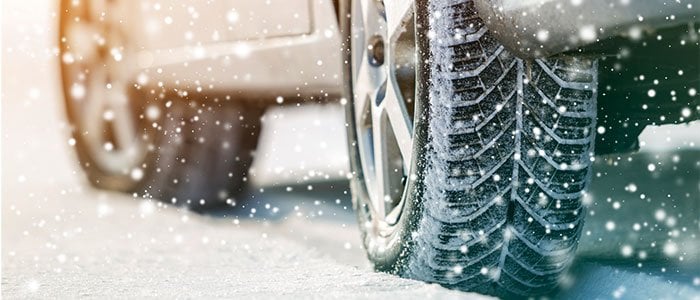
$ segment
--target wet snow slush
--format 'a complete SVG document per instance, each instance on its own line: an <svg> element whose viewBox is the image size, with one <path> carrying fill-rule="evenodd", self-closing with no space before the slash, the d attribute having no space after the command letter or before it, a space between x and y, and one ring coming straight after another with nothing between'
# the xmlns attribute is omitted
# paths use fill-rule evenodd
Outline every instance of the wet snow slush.
<svg viewBox="0 0 700 300"><path fill-rule="evenodd" d="M349 200L347 182L339 179L340 164L328 167L325 156L319 161L317 147L335 157L345 152L341 108L335 106L286 109L285 123L270 121L266 129L279 144L265 143L258 156L259 184L240 201L249 203L245 208L196 214L148 200L89 188L73 156L56 82L56 58L51 49L55 34L45 26L54 22L44 1L7 2L3 2L2 211L2 296L7 299L26 298L269 298L282 299L315 298L478 299L484 296L450 290L440 286L373 272L365 258ZM589 209L576 259L564 283L564 290L552 298L609 299L700 299L700 217L700 142L697 135L700 124L688 126L654 127L641 137L646 144L638 154L596 157L590 193L585 202ZM295 141L302 146L294 160L284 156L290 137L299 138L292 128L304 128L305 138ZM278 175L273 168L281 166L293 171ZM265 175L268 165L272 171Z"/></svg>

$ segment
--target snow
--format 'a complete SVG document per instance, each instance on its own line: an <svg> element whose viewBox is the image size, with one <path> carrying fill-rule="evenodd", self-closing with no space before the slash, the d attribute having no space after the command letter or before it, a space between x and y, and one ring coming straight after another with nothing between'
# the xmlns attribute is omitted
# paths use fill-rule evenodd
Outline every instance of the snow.
<svg viewBox="0 0 700 300"><path fill-rule="evenodd" d="M347 188L339 179L345 178L346 164L341 108L332 106L288 109L270 113L287 115L283 122L271 118L259 156L257 182L265 192L256 191L244 199L253 203L243 209L199 215L128 195L89 189L72 152L76 141L69 137L58 92L54 49L49 44L55 36L46 24L54 24L55 17L45 13L47 2L35 0L3 3L4 25L10 20L17 26L3 28L2 235L2 291L5 298L240 298L311 299L354 298L370 299L485 298L372 271L363 252L353 214L349 210ZM639 154L597 158L591 194L591 210L580 246L579 257L559 298L647 298L696 299L700 297L700 251L698 215L700 186L698 125L649 127L641 137L645 144ZM299 144L300 152L284 157L290 140ZM607 220L615 223L615 230L609 233L605 228ZM266 184L282 184L282 189L269 188ZM696 89L679 92L695 96ZM655 166L652 173L646 169L651 163ZM274 170L282 166L282 177ZM323 178L337 180L322 183ZM141 176L135 168L131 174Z"/></svg>
<svg viewBox="0 0 700 300"><path fill-rule="evenodd" d="M656 91L653 89L649 89L647 92L648 97L652 98L656 96Z"/></svg>
<svg viewBox="0 0 700 300"><path fill-rule="evenodd" d="M10 298L73 298L77 297L100 298L179 298L184 296L194 298L268 298L287 299L310 298L327 299L346 298L383 299L388 297L404 299L469 297L475 299L487 298L445 289L441 287L373 272L364 257L353 220L346 215L342 223L328 219L313 221L291 216L286 221L274 222L260 218L249 219L241 215L242 222L235 224L231 217L199 216L180 210L162 207L153 202L105 192L75 191L63 196L56 190L49 188L42 192L51 196L51 201L17 202L14 211L26 212L28 216L3 216L6 227L3 237L3 296ZM22 195L33 187L15 192ZM97 207L99 214L94 214L90 207ZM43 220L45 225L38 226L37 220ZM37 210L35 204L39 204L45 209ZM276 197L286 198L284 194Z"/></svg>
<svg viewBox="0 0 700 300"><path fill-rule="evenodd" d="M223 212L228 216L216 215L203 216L163 206L158 203L117 194L88 189L79 174L64 139L55 130L45 131L41 129L60 122L57 106L55 111L42 113L27 132L21 119L11 118L6 133L11 144L3 144L5 156L20 153L37 161L38 169L10 163L3 177L3 295L8 298L105 298L177 297L208 298L259 298L294 299L303 298L422 299L461 298L476 299L481 297L371 271L363 251L353 214L346 208L350 203L341 189L330 190L326 184L316 183L312 192L304 192L308 185L290 185L281 189L266 188L264 193L255 193L255 205L240 211ZM592 231L591 236L584 236L579 254L582 260L573 266L571 286L558 296L563 299L587 295L591 298L611 298L617 293L623 298L660 298L689 299L700 296L698 273L686 269L698 265L698 255L685 249L694 245L684 241L673 242L678 248L675 253L688 253L686 267L679 267L660 257L655 249L665 250L667 237L663 231L651 231L653 224L643 226L638 222L654 222L655 209L650 211L622 194L612 194L613 198L626 201L619 211L596 209L596 215L588 217L586 230ZM637 183L637 189L655 199L673 186L673 182L663 182L651 188L645 184L649 179L631 177L618 180L611 176L594 182L592 195L608 195L613 186L624 187L632 181ZM655 248L627 235L606 234L596 226L615 219L617 226L631 232L635 222L643 233L644 241L654 240L662 242ZM697 211L697 206L665 209L664 225L669 215L684 211ZM39 136L45 137L36 147L20 142L24 136ZM645 169L647 162L637 154L631 168ZM684 218L676 226L698 231ZM620 245L633 245L633 253L625 260L626 251ZM700 157L680 154L680 161L692 161ZM19 104L3 107L16 111L27 111ZM596 165L599 172L616 171L602 164ZM21 173L25 180L21 186L12 183ZM313 117L315 109L311 109L299 116ZM620 171L635 173L623 164ZM46 151L53 153L50 157L36 155ZM597 257L612 257L617 259L597 261ZM693 189L680 189L678 193L692 193ZM311 127L309 135L323 131ZM664 177L675 174L659 169ZM634 266L638 261L643 264L641 268Z"/></svg>
<svg viewBox="0 0 700 300"><path fill-rule="evenodd" d="M586 42L590 42L595 41L597 37L596 28L592 25L585 25L580 28L579 33L579 38L584 41Z"/></svg>

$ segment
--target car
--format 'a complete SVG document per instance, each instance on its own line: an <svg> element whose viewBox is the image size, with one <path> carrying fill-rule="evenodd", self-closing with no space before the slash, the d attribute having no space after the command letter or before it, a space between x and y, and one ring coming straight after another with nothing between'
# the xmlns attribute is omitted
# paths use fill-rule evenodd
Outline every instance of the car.
<svg viewBox="0 0 700 300"><path fill-rule="evenodd" d="M278 97L289 103L310 96L318 98L332 97L340 82L340 63L336 58L338 36L325 36L337 24L332 7L305 0L256 2L246 1L233 5L226 1L179 1L166 4L158 1L61 0L59 40L62 82L67 115L71 125L78 158L90 182L97 187L142 195L197 209L235 202L236 194L242 190L261 128L260 119L266 106L276 103ZM327 58L327 66L316 65L320 58ZM280 5L287 8L283 11L269 9Z"/></svg>
<svg viewBox="0 0 700 300"><path fill-rule="evenodd" d="M698 1L663 2L540 0L334 0L198 1L62 0L58 41L63 93L75 151L88 179L95 187L150 197L196 210L224 205L235 205L245 185L261 126L260 119L266 107L279 104L336 101L345 106L353 203L367 256L377 270L460 289L502 296L531 296L554 291L574 257L586 213L586 192L596 155L633 151L638 147L637 138L644 126L695 121L700 115L698 92Z"/></svg>

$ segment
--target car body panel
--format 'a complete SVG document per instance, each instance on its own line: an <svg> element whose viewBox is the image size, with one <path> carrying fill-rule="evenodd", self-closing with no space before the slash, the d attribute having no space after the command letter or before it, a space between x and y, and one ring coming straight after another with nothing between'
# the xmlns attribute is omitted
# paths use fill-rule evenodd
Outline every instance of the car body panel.
<svg viewBox="0 0 700 300"><path fill-rule="evenodd" d="M143 16L144 29L149 36L150 48L174 48L194 42L206 45L224 42L265 39L286 36L294 36L312 33L312 19L311 0L269 0L265 1L253 0L186 0L173 2L169 5L153 0L139 2Z"/></svg>
<svg viewBox="0 0 700 300"><path fill-rule="evenodd" d="M221 94L234 94L249 99L254 98L261 101L275 100L276 96L299 98L336 96L340 94L341 78L340 39L333 1L291 0L271 0L263 1L243 0L231 1L213 0L203 1L190 0L167 6L155 1L140 2L134 25L142 29L133 28L138 34L138 51L136 59L138 73L133 75L144 85L162 87L168 90Z"/></svg>

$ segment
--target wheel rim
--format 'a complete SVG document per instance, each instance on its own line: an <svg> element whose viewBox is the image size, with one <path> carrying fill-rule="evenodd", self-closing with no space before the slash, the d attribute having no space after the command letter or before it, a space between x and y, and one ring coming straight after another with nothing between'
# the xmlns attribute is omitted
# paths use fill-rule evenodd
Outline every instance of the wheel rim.
<svg viewBox="0 0 700 300"><path fill-rule="evenodd" d="M352 17L351 36L353 102L355 114L354 120L361 166L366 194L360 206L368 217L368 232L376 237L383 238L390 236L394 232L403 210L407 182L410 178L413 141L413 115L415 100L415 29L413 17L413 1L405 1L358 0L353 2L351 10Z"/></svg>
<svg viewBox="0 0 700 300"><path fill-rule="evenodd" d="M97 168L111 174L136 174L135 179L139 179L138 170L146 152L146 148L137 126L136 112L130 100L130 94L136 69L133 60L135 50L129 43L130 39L126 24L129 7L128 1L105 0L80 1L72 1L66 9L61 39L62 47L61 62L64 75L64 88L75 128L75 137L84 145L88 155ZM147 116L152 118L158 113L149 111Z"/></svg>

